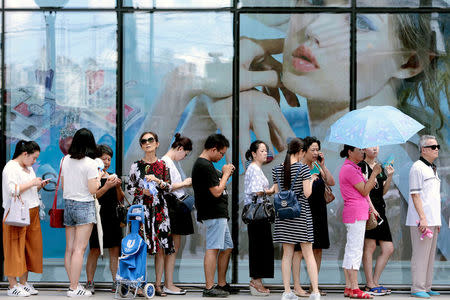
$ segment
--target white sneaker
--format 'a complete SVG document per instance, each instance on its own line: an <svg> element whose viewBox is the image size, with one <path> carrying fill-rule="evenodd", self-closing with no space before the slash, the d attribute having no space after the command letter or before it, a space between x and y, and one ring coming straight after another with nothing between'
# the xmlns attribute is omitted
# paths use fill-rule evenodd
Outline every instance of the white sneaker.
<svg viewBox="0 0 450 300"><path fill-rule="evenodd" d="M319 292L317 293L311 293L309 299L312 300L310 299L315 300L320 300L321 298L321 296Z"/></svg>
<svg viewBox="0 0 450 300"><path fill-rule="evenodd" d="M22 288L20 284L16 284L12 289L8 289L7 291L7 295L9 296L18 297L29 297L30 295L30 293L26 291Z"/></svg>
<svg viewBox="0 0 450 300"><path fill-rule="evenodd" d="M77 289L73 290L69 289L67 292L67 296L70 297L88 297L92 296L92 293L84 288L80 285L78 285Z"/></svg>
<svg viewBox="0 0 450 300"><path fill-rule="evenodd" d="M292 291L288 293L287 292L283 292L281 300L298 300L298 298Z"/></svg>
<svg viewBox="0 0 450 300"><path fill-rule="evenodd" d="M95 289L94 282L92 281L88 281L86 284L85 289L89 291L93 294L95 294Z"/></svg>
<svg viewBox="0 0 450 300"><path fill-rule="evenodd" d="M37 295L39 292L34 288L32 284L30 284L27 282L26 281L25 285L23 285L19 283L20 287L32 295Z"/></svg>

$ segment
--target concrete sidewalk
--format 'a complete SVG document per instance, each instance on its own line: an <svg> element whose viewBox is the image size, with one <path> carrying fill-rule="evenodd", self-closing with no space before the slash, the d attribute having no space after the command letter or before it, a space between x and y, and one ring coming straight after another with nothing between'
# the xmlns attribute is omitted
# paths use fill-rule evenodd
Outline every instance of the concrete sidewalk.
<svg viewBox="0 0 450 300"><path fill-rule="evenodd" d="M50 290L40 289L39 291L39 295L30 297L25 299L36 300L66 299L68 299L65 289ZM239 294L230 296L226 299L241 299L254 300L258 299L273 300L281 300L281 293L278 291L273 292L269 297L255 297L250 295L249 292L244 290ZM183 296L154 297L153 299L170 300L192 300L209 299L207 298L203 298L200 290L196 289L197 290L189 290L187 294ZM375 299L381 299L385 300L392 299L412 299L409 293L403 292L394 292L390 295L386 296L375 297ZM103 291L98 291L91 297L84 297L81 299L114 299L114 293ZM347 299L349 298L344 298L343 293L337 293L331 292L320 299L329 300L340 300ZM450 292L441 293L441 296L432 298L436 300L450 300ZM15 299L11 297L7 297L6 290L2 289L0 292L0 299ZM144 299L146 298L137 297L137 299ZM301 299L309 299L307 298L298 298Z"/></svg>

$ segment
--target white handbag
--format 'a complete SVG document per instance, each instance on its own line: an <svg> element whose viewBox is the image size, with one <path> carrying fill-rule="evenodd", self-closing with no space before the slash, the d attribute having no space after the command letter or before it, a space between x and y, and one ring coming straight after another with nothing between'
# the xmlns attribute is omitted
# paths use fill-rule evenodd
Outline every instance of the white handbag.
<svg viewBox="0 0 450 300"><path fill-rule="evenodd" d="M4 223L8 225L13 226L22 227L30 225L30 216L29 211L28 204L23 201L21 197L17 192L17 185L15 185L15 190L13 198L11 199L11 203L7 213L6 214L4 219Z"/></svg>

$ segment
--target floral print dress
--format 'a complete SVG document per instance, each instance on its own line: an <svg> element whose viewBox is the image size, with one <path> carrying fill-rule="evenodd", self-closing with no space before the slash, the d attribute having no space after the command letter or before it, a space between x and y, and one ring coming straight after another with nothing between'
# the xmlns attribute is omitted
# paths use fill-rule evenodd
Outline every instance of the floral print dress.
<svg viewBox="0 0 450 300"><path fill-rule="evenodd" d="M146 219L145 224L146 241L148 245L148 253L152 254L156 254L160 248L164 249L165 254L169 254L174 253L174 247L171 232L167 204L164 198L164 191L157 186L158 193L158 197L148 196L143 193L144 189L145 176L153 174L156 177L170 184L170 173L163 160L158 160L153 163L148 163L140 159L132 164L129 175L129 182L127 186L127 192L134 197L133 204L140 204L146 206L145 215ZM166 188L169 189L169 184Z"/></svg>

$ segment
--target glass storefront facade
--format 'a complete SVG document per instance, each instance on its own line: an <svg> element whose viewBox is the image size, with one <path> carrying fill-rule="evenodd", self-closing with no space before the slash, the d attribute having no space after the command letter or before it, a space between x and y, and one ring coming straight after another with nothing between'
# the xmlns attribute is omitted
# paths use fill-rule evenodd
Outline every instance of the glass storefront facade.
<svg viewBox="0 0 450 300"><path fill-rule="evenodd" d="M4 0L2 8L2 137L2 164L10 159L18 139L35 140L41 146L41 154L34 167L37 175L52 181L41 193L47 211L51 207L60 160L67 151L75 131L83 126L92 130L98 143L110 145L115 151L110 170L126 181L130 166L143 155L137 139L145 129L157 132L160 143L158 157L165 154L177 132L191 138L194 144L193 152L179 166L189 177L193 163L202 150L205 139L211 133L222 132L233 145L216 167L220 168L225 162L233 162L238 169L229 184L232 233L236 247L228 275L230 282L249 283L247 226L240 220L244 192L245 153L253 139L261 139L267 143L274 159L262 168L269 179L273 166L283 161L286 153L286 139L314 135L321 140L327 166L336 180L343 160L338 156L340 145L324 142L329 126L349 110L370 105L390 105L398 108L426 126L419 134L434 134L442 146L437 163L441 178L442 224L435 265L434 284L447 285L450 272L449 127L449 52L450 8L447 0L275 0L117 0L14 1ZM410 265L411 249L409 231L405 224L408 194L408 171L413 162L418 159L417 135L405 144L380 148L381 163L391 156L395 158L394 182L385 197L395 251L382 276L381 282L405 285L411 284ZM337 184L333 189L337 199L327 206L331 248L324 250L319 280L321 284L343 284L345 280L341 267L345 243L345 229L341 218L343 202ZM175 270L174 282L203 283L204 227L197 222L194 234L183 238ZM48 215L41 222L44 245L44 274L31 274L31 281L67 282L63 259L65 246L64 230L50 228ZM107 259L100 260L94 281L111 281ZM281 246L275 245L275 278L266 282L281 284ZM154 280L153 259L148 259L149 279ZM306 284L308 276L302 263L301 280ZM297 64L293 56L303 58L303 65Z"/></svg>

